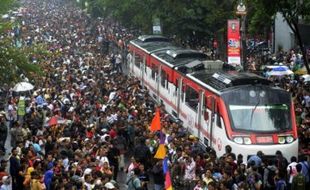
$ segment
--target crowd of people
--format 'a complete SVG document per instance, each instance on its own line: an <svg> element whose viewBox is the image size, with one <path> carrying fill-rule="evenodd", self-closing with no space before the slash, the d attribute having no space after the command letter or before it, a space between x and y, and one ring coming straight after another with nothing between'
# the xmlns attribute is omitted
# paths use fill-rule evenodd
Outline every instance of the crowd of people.
<svg viewBox="0 0 310 190"><path fill-rule="evenodd" d="M249 190L272 189L282 190L289 189L305 189L309 182L309 163L306 157L292 157L288 162L281 152L275 150L276 159L267 159L261 151L247 159L240 155L235 155L229 145L225 147L226 151L225 155L218 155L212 150L206 150L201 147L197 138L190 134L161 109L161 131L150 132L149 127L157 106L153 102L146 89L142 87L137 79L122 73L125 68L124 59L121 49L126 47L123 42L133 37L128 31L102 18L91 18L76 6L74 1L48 0L38 2L34 0L22 0L23 7L22 26L20 30L20 41L22 45L46 44L52 55L39 62L45 74L32 81L36 88L34 92L16 95L12 92L7 102L6 109L0 113L0 135L10 133L12 149L8 160L2 159L0 169L0 190L43 190L66 190L127 189L131 190L146 189L164 190L165 186L164 164L163 160L153 158L163 137L167 152L166 160L171 174L172 187L176 190L251 189ZM303 81L292 81L288 90L292 91L295 102L301 141L305 142L302 148L309 150L309 112L310 102L309 93L303 90ZM118 44L119 51L106 51L106 42ZM0 140L2 146L5 142L6 134ZM36 60L39 55L33 55L32 62ZM121 178L121 174L126 174L125 180Z"/></svg>

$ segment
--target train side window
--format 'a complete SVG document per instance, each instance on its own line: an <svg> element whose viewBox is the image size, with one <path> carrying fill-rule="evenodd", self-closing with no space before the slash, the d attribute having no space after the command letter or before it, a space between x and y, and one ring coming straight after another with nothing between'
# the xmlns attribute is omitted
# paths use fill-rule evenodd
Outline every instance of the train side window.
<svg viewBox="0 0 310 190"><path fill-rule="evenodd" d="M140 69L140 64L142 63L142 59L137 53L135 56L135 63L136 67Z"/></svg>
<svg viewBox="0 0 310 190"><path fill-rule="evenodd" d="M154 81L158 72L158 68L155 64L151 64L151 69L152 73L151 74L153 80L154 78Z"/></svg>
<svg viewBox="0 0 310 190"><path fill-rule="evenodd" d="M166 89L168 89L169 75L170 74L166 74L166 82L165 86L166 84Z"/></svg>
<svg viewBox="0 0 310 190"><path fill-rule="evenodd" d="M175 92L177 92L179 85L179 79L176 79L175 86Z"/></svg>
<svg viewBox="0 0 310 190"><path fill-rule="evenodd" d="M203 105L204 109L204 118L206 121L209 120L208 104L208 99L206 96L204 103L204 107Z"/></svg>
<svg viewBox="0 0 310 190"><path fill-rule="evenodd" d="M185 97L185 101L190 107L196 111L197 111L199 99L199 93L189 86L187 86L186 91Z"/></svg>
<svg viewBox="0 0 310 190"><path fill-rule="evenodd" d="M184 84L182 84L181 95L181 101L184 102L184 98L186 89L186 85Z"/></svg>
<svg viewBox="0 0 310 190"><path fill-rule="evenodd" d="M163 70L161 72L161 83L162 87L166 88L167 77L167 73Z"/></svg>
<svg viewBox="0 0 310 190"><path fill-rule="evenodd" d="M216 125L220 128L222 128L221 120L221 116L218 114L217 113L216 121Z"/></svg>
<svg viewBox="0 0 310 190"><path fill-rule="evenodd" d="M219 112L219 110L220 110L218 106L217 105L217 109L216 116L217 114L216 121L216 125L220 128L222 128L221 123L221 116Z"/></svg>

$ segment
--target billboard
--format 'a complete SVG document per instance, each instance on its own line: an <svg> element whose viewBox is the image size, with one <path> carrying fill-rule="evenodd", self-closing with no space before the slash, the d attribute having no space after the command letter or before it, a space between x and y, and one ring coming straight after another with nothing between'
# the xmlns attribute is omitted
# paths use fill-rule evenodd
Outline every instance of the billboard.
<svg viewBox="0 0 310 190"><path fill-rule="evenodd" d="M228 20L227 41L227 48L228 64L235 65L239 65L241 64L240 51L240 42L241 44L240 37L240 24L239 20L235 19L231 20Z"/></svg>

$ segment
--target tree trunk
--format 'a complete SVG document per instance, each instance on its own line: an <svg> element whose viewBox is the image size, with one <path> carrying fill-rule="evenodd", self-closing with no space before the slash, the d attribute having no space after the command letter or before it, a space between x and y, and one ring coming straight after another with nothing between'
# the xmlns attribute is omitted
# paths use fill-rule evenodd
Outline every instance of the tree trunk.
<svg viewBox="0 0 310 190"><path fill-rule="evenodd" d="M304 64L307 70L307 73L310 74L310 70L307 57L306 50L304 47L304 44L303 44L299 29L299 28L297 23L292 23L294 24L296 33L295 34L297 38L299 46L301 50L304 62Z"/></svg>
<svg viewBox="0 0 310 190"><path fill-rule="evenodd" d="M288 18L284 16L285 19L291 29L296 37L298 42L298 44L302 53L303 58L305 67L306 67L307 73L310 74L310 70L307 58L306 51L304 47L302 39L300 33L298 25L298 21L289 21L289 19Z"/></svg>

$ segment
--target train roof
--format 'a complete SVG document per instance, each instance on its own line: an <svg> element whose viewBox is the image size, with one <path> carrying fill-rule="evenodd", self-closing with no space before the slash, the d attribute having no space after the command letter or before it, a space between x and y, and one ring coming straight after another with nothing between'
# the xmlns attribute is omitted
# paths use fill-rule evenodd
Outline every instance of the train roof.
<svg viewBox="0 0 310 190"><path fill-rule="evenodd" d="M136 39L131 41L130 43L146 52L150 54L157 59L171 68L175 68L184 74L204 69L205 65L204 61L208 59L207 55L199 51L191 49L186 49L174 46L168 38L158 35L144 35Z"/></svg>
<svg viewBox="0 0 310 190"><path fill-rule="evenodd" d="M194 59L196 60L189 61L188 63L180 65L177 65L175 68L175 70L177 70L185 74L190 73L197 71L206 70L218 70L222 69L224 63L222 61L218 60L200 60Z"/></svg>
<svg viewBox="0 0 310 190"><path fill-rule="evenodd" d="M134 45L139 47L143 50L148 53L152 53L152 52L168 48L171 46L172 46L172 44L168 42L149 42L143 43L142 41L142 43L137 40L135 40L131 41L132 45L133 43Z"/></svg>
<svg viewBox="0 0 310 190"><path fill-rule="evenodd" d="M161 51L154 53L156 55L161 58L166 60L167 61L173 61L179 59L186 58L203 59L207 59L208 57L207 55L196 50L189 49L177 48L173 48L169 49Z"/></svg>
<svg viewBox="0 0 310 190"><path fill-rule="evenodd" d="M245 85L255 85L257 84L268 85L272 84L270 83L272 82L262 77L255 74L246 72L230 71L224 72L226 71L217 71L217 72L205 70L203 71L197 72L190 74L190 78L191 76L193 77L201 83L205 84L220 92L222 92L226 89L230 87Z"/></svg>
<svg viewBox="0 0 310 190"><path fill-rule="evenodd" d="M165 49L169 49L173 46L169 39L165 37L157 35L144 35L142 36L141 36L137 39L131 41L132 44L139 47L148 53L152 53L152 52Z"/></svg>
<svg viewBox="0 0 310 190"><path fill-rule="evenodd" d="M138 37L138 40L145 43L148 42L170 42L170 39L160 35L142 35Z"/></svg>
<svg viewBox="0 0 310 190"><path fill-rule="evenodd" d="M190 63L196 60L205 60L209 57L207 55L198 51L190 49L186 49L175 47L171 47L169 48L154 52L152 55L164 63L171 67L175 67L183 65L189 64L188 66L190 66Z"/></svg>

